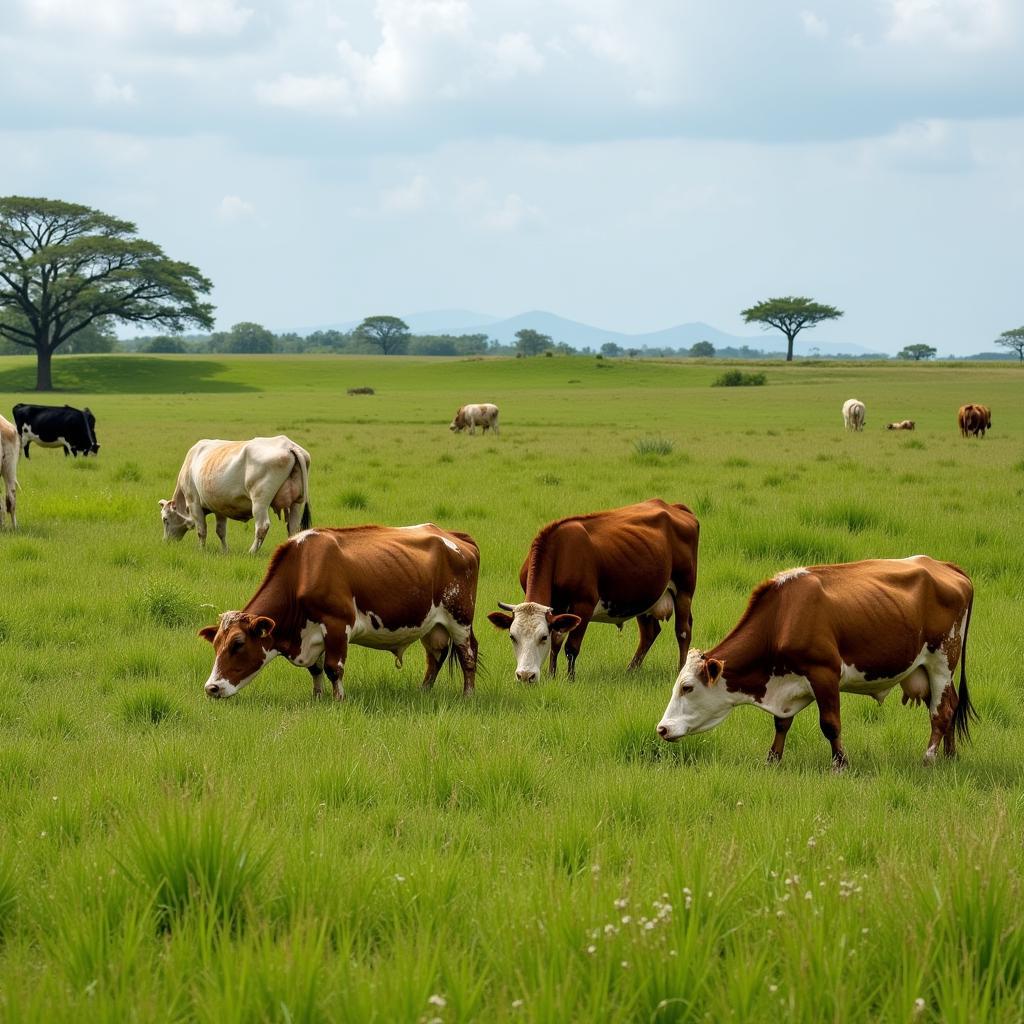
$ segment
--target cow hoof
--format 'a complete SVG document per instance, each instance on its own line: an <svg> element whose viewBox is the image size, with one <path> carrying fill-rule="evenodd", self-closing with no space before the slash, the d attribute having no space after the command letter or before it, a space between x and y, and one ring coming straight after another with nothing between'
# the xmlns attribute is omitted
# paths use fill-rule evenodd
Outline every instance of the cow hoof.
<svg viewBox="0 0 1024 1024"><path fill-rule="evenodd" d="M923 756L923 765L926 767L930 767L934 765L936 761L936 750L928 749Z"/></svg>
<svg viewBox="0 0 1024 1024"><path fill-rule="evenodd" d="M835 758L832 763L832 773L839 774L845 772L848 766L848 762L845 758L841 760Z"/></svg>

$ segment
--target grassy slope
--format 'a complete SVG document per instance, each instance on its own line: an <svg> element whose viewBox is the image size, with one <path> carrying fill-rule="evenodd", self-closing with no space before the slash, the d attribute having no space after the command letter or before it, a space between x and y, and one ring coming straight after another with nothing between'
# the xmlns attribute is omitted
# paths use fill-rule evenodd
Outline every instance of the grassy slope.
<svg viewBox="0 0 1024 1024"><path fill-rule="evenodd" d="M709 389L721 367L575 360L130 359L61 359L57 377L97 414L101 458L72 461L45 450L20 465L22 533L0 535L0 835L0 1015L14 1019L265 1020L656 1020L1015 1021L1024 1016L1020 759L1024 730L1019 681L1024 409L1021 374L1005 367L769 366L766 389ZM482 612L517 596L517 567L536 527L554 517L656 495L691 503L703 522L694 642L708 647L734 623L759 578L796 563L925 552L961 563L978 590L970 650L971 691L984 717L957 765L918 766L929 733L924 712L849 697L842 707L851 772L833 777L812 708L796 720L781 768L764 766L771 718L743 708L715 732L669 748L652 735L674 676L673 644L663 635L638 677L624 676L636 627L591 629L573 686L560 679L528 690L513 682L507 639L489 629ZM412 650L401 673L380 653L357 649L349 660L346 705L312 704L306 675L277 662L234 702L210 705L200 695L211 657L193 630L249 598L266 561L245 557L251 527L231 524L228 557L160 544L157 498L169 495L184 450L199 436L237 437L286 431L310 449L316 523L437 521L475 534L484 558L477 624L488 674L468 704L445 676L430 696L416 691L423 658ZM502 438L451 436L445 425L464 400L496 400L503 408ZM955 408L968 399L992 405L996 430L982 442L959 439ZM0 364L0 411L22 399L27 361ZM861 436L842 432L840 406L851 395L866 401L869 427ZM647 433L675 440L673 455L637 460L631 443ZM916 435L886 434L884 421L916 418ZM376 397L346 397L346 386L376 386Z"/></svg>

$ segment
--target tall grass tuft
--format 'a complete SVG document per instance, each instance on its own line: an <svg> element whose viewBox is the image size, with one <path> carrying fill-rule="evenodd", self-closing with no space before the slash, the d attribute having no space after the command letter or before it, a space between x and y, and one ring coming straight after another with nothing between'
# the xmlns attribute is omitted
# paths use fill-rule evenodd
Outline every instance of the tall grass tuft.
<svg viewBox="0 0 1024 1024"><path fill-rule="evenodd" d="M140 602L145 615L153 621L161 625L174 628L184 626L197 621L199 609L197 601L177 582L169 579L149 581Z"/></svg>
<svg viewBox="0 0 1024 1024"><path fill-rule="evenodd" d="M161 929L170 931L188 911L195 910L218 925L235 926L240 923L267 867L269 851L254 840L250 820L241 821L215 806L203 808L198 815L183 806L169 805L161 812L153 825L138 818L131 828L126 843L124 869L133 882L151 896Z"/></svg>
<svg viewBox="0 0 1024 1024"><path fill-rule="evenodd" d="M12 861L6 857L0 861L0 943L5 938L16 909L18 901L18 889L17 878Z"/></svg>
<svg viewBox="0 0 1024 1024"><path fill-rule="evenodd" d="M675 442L667 438L648 436L635 440L633 445L635 454L640 458L668 456L675 450Z"/></svg>
<svg viewBox="0 0 1024 1024"><path fill-rule="evenodd" d="M748 373L735 369L724 372L712 383L712 387L764 386L767 380L766 374L760 372Z"/></svg>
<svg viewBox="0 0 1024 1024"><path fill-rule="evenodd" d="M156 725L165 720L180 716L180 709L164 691L154 686L147 686L139 689L125 698L121 706L121 715L125 722L131 725Z"/></svg>
<svg viewBox="0 0 1024 1024"><path fill-rule="evenodd" d="M342 505L347 508L355 510L363 510L369 507L369 498L364 492L357 490L348 490L341 495L340 500Z"/></svg>

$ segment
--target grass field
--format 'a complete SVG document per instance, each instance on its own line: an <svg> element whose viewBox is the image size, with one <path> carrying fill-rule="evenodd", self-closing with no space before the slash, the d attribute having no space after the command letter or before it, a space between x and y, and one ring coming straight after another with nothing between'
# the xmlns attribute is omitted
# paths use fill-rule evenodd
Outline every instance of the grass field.
<svg viewBox="0 0 1024 1024"><path fill-rule="evenodd" d="M768 365L765 388L709 388L721 366L570 359L487 361L299 358L69 357L56 362L57 400L93 408L102 453L85 461L38 449L19 468L19 534L0 533L0 1018L13 1021L577 1021L1016 1022L1024 1018L1022 602L1024 591L1024 375L1014 367ZM968 668L972 697L982 716L958 762L921 767L929 729L925 711L845 696L843 733L851 770L835 776L812 708L796 719L781 767L764 763L774 730L769 715L741 708L716 731L669 746L654 735L674 677L675 645L664 630L640 674L625 676L637 627L590 629L571 685L563 677L529 688L515 682L510 644L483 617L500 600L519 600L517 570L535 529L552 518L658 496L691 504L703 524L693 642L710 647L735 623L757 581L794 564L925 553L962 564L976 584ZM399 673L389 656L356 647L347 663L345 704L312 701L308 674L277 661L233 701L209 703L202 694L212 651L194 632L249 598L284 527L275 520L262 555L247 557L252 524L228 526L229 555L162 543L157 499L170 496L183 453L199 437L287 433L309 450L315 524L434 522L474 534L483 557L476 626L485 670L470 701L447 674L424 696L418 646ZM446 426L462 401L496 401L502 408L502 437L451 435ZM991 405L995 429L982 441L960 439L955 412L964 400ZM0 361L0 412L24 398L32 370L25 359ZM865 433L843 432L840 405L851 396L867 404ZM673 442L670 454L637 454L645 437ZM886 433L885 421L913 417L916 434ZM358 384L377 388L372 398L344 394Z"/></svg>

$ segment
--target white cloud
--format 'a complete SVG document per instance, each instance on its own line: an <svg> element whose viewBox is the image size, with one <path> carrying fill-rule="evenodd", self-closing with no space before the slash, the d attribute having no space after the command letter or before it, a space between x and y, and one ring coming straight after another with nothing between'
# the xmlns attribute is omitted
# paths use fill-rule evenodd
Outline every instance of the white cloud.
<svg viewBox="0 0 1024 1024"><path fill-rule="evenodd" d="M487 45L489 73L491 77L499 79L513 79L521 74L532 75L538 74L544 67L544 58L534 45L530 36L523 32L504 33L495 43Z"/></svg>
<svg viewBox="0 0 1024 1024"><path fill-rule="evenodd" d="M802 26L805 33L809 36L817 38L825 38L829 33L829 27L827 21L815 12L808 10L803 10L800 15Z"/></svg>
<svg viewBox="0 0 1024 1024"><path fill-rule="evenodd" d="M261 82L256 85L256 95L266 103L272 106L301 111L307 113L352 113L354 109L351 87L345 79L333 74L307 76L284 73L271 82Z"/></svg>
<svg viewBox="0 0 1024 1024"><path fill-rule="evenodd" d="M543 219L540 209L528 203L518 193L509 193L500 201L490 204L477 221L478 226L490 231L503 232L512 232L541 223Z"/></svg>
<svg viewBox="0 0 1024 1024"><path fill-rule="evenodd" d="M890 40L900 43L930 45L938 44L952 50L963 51L985 50L1003 45L1012 37L1010 29L1015 20L1011 13L1010 0L888 0L890 22L887 35Z"/></svg>
<svg viewBox="0 0 1024 1024"><path fill-rule="evenodd" d="M380 207L382 211L390 213L403 213L412 212L424 208L432 200L432 191L428 179L423 175L416 174L409 183L385 190L381 193L380 202Z"/></svg>
<svg viewBox="0 0 1024 1024"><path fill-rule="evenodd" d="M116 35L168 31L184 36L232 35L241 31L249 21L253 13L251 8L239 5L235 0L20 0L32 22L48 28Z"/></svg>
<svg viewBox="0 0 1024 1024"><path fill-rule="evenodd" d="M217 207L217 213L220 220L229 223L236 222L247 219L253 215L255 211L253 205L240 197L235 195L225 195Z"/></svg>
<svg viewBox="0 0 1024 1024"><path fill-rule="evenodd" d="M133 104L136 100L134 87L129 83L119 83L110 72L102 72L93 82L93 98L102 105Z"/></svg>

